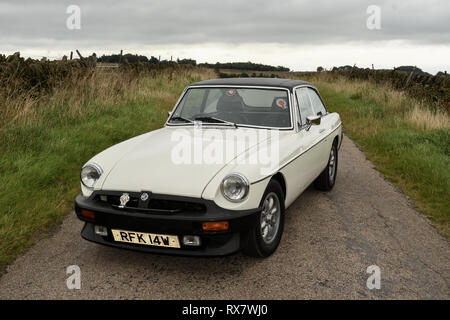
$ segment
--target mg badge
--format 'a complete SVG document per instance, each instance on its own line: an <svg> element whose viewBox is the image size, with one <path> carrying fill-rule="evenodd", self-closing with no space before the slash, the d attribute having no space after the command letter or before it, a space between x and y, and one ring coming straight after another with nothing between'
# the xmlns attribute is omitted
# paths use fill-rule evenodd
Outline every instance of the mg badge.
<svg viewBox="0 0 450 320"><path fill-rule="evenodd" d="M129 194L127 193L123 193L120 198L120 204L119 208L124 208L127 203L129 202L130 198Z"/></svg>
<svg viewBox="0 0 450 320"><path fill-rule="evenodd" d="M149 197L148 193L144 193L146 192L142 193L140 199L145 202L146 201L147 201Z"/></svg>

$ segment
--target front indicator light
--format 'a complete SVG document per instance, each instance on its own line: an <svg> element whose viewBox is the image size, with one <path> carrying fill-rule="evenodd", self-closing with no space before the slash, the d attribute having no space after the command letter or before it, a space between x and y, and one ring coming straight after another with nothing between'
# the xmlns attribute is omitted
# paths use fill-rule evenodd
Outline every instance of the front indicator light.
<svg viewBox="0 0 450 320"><path fill-rule="evenodd" d="M95 213L93 211L82 209L81 211L81 215L86 218L93 220L95 220Z"/></svg>
<svg viewBox="0 0 450 320"><path fill-rule="evenodd" d="M218 222L204 222L202 225L203 231L227 231L229 227L229 225L228 221L222 221Z"/></svg>

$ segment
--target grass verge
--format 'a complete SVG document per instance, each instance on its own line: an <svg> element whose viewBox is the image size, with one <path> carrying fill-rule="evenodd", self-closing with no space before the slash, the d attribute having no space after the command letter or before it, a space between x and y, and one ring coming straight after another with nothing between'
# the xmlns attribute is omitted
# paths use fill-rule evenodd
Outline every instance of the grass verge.
<svg viewBox="0 0 450 320"><path fill-rule="evenodd" d="M446 114L432 111L426 104L410 98L401 92L393 90L386 86L363 82L357 82L345 79L329 80L326 75L313 77L309 80L317 86L329 109L339 113L348 136L358 143L379 171L411 198L418 209L432 220L442 235L450 239L450 117Z"/></svg>
<svg viewBox="0 0 450 320"><path fill-rule="evenodd" d="M80 192L79 173L80 167L90 158L107 147L129 138L161 127L167 117L167 111L171 109L185 86L192 82L214 77L213 71L197 69L183 69L143 75L132 79L123 74L99 71L95 76L75 86L56 88L51 95L37 99L22 96L10 102L9 107L22 101L28 101L28 108L18 108L16 112L8 112L12 115L1 129L0 133L0 271L18 255L40 238L46 235L49 229L59 223L66 214L71 211L75 196Z"/></svg>

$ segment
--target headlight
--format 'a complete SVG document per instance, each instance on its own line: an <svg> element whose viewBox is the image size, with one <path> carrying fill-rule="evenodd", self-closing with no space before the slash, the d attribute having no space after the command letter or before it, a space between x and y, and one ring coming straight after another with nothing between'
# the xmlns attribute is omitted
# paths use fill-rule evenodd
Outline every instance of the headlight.
<svg viewBox="0 0 450 320"><path fill-rule="evenodd" d="M243 175L235 173L233 173L226 176L223 180L221 186L221 191L225 198L233 202L238 202L243 200L247 196L249 189L249 183L247 179Z"/></svg>
<svg viewBox="0 0 450 320"><path fill-rule="evenodd" d="M96 182L100 177L103 172L103 170L97 165L93 163L88 163L82 168L81 173L81 181L85 187L92 189L93 188Z"/></svg>

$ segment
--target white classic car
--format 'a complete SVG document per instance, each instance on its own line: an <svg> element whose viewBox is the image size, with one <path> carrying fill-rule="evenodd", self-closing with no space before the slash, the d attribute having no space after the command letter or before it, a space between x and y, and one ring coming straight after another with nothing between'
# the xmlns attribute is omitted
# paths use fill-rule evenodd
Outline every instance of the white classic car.
<svg viewBox="0 0 450 320"><path fill-rule="evenodd" d="M327 191L333 188L337 174L338 152L342 139L341 121L338 114L328 112L317 90L312 84L297 80L266 78L230 78L202 81L188 86L180 97L163 128L138 136L113 146L90 159L81 170L81 194L75 199L75 210L78 218L86 222L82 231L82 237L93 242L116 247L158 253L204 256L226 255L242 249L247 254L259 257L267 257L275 251L282 237L285 211L312 182L320 190Z"/></svg>

